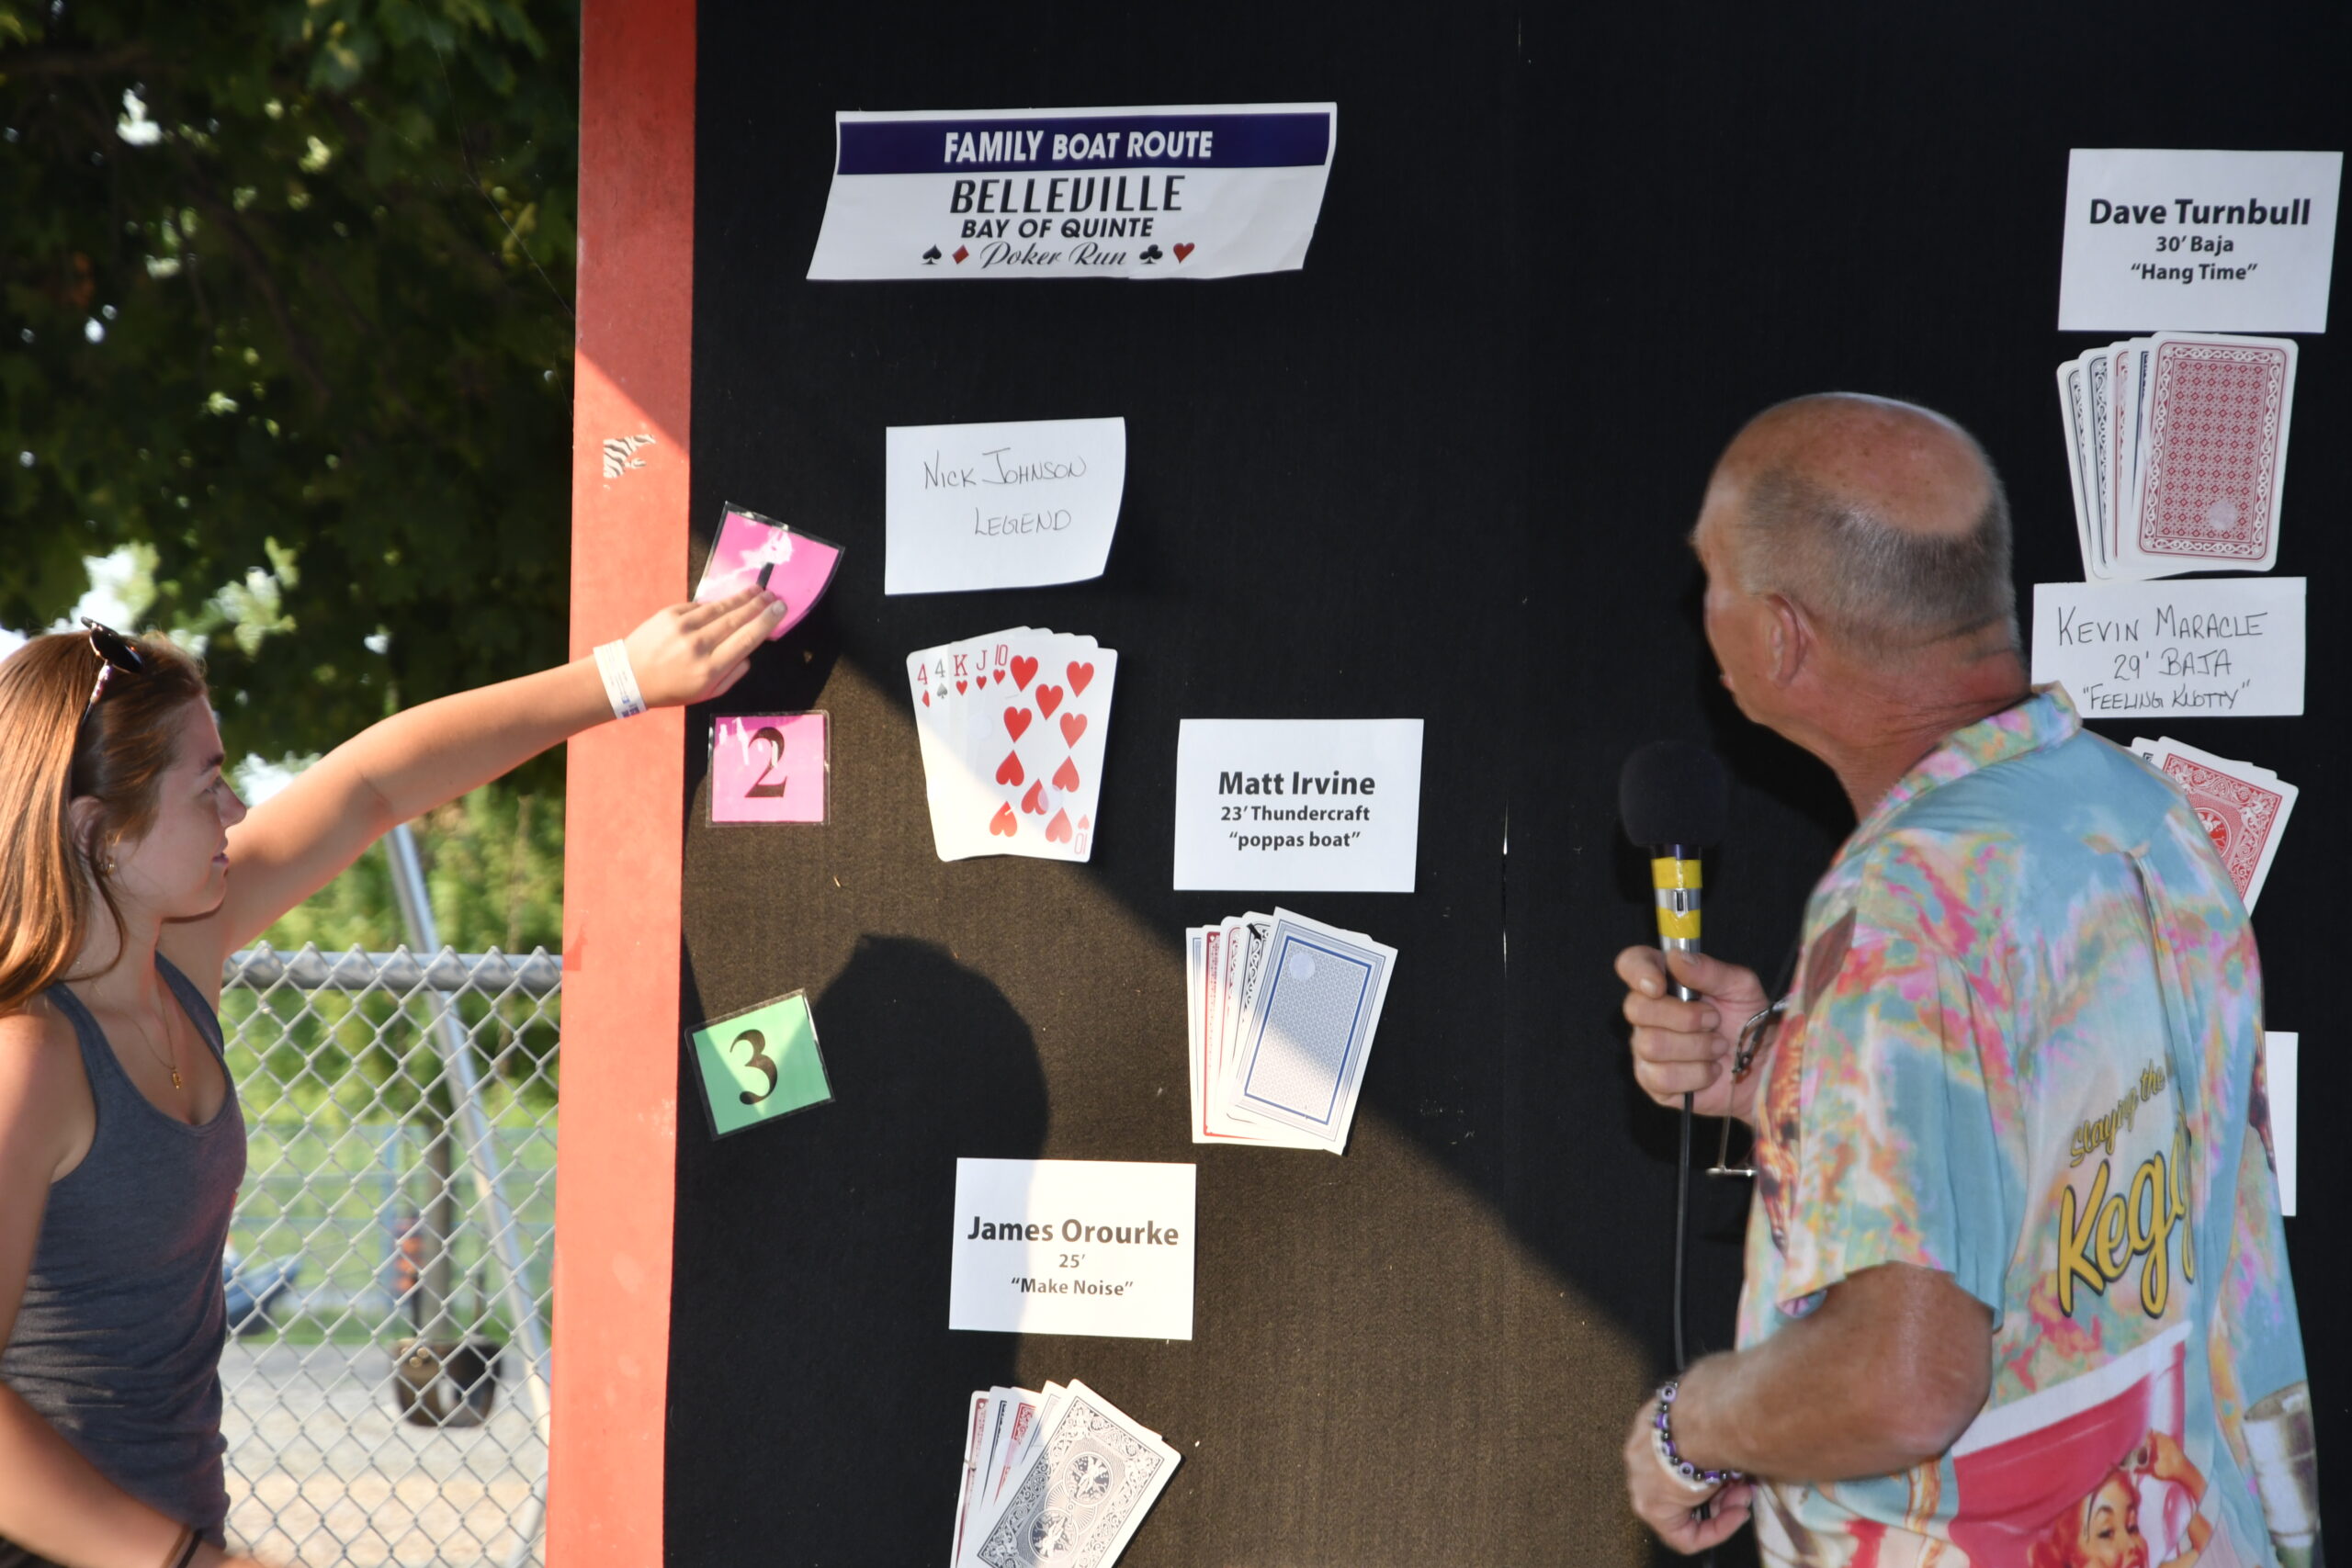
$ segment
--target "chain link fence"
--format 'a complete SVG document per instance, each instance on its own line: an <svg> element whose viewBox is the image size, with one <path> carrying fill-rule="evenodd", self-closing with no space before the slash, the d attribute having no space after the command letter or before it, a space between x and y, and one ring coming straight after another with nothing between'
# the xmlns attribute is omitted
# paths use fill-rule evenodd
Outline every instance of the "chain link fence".
<svg viewBox="0 0 2352 1568"><path fill-rule="evenodd" d="M544 1514L560 967L554 955L456 954L277 953L263 947L236 954L225 968L221 1022L250 1135L249 1170L232 1225L228 1269L232 1337L221 1364L232 1544L305 1567L538 1563Z"/></svg>

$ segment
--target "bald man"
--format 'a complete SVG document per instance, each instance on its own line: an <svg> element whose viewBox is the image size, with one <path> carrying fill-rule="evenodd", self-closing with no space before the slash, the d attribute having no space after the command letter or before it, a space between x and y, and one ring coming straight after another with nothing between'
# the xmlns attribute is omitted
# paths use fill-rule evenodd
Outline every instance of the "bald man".
<svg viewBox="0 0 2352 1568"><path fill-rule="evenodd" d="M1950 420L1902 402L1840 393L1771 408L1739 433L1713 471L1691 540L1706 575L1705 633L1741 712L1822 759L1841 781L1860 822L1808 903L1794 991L1774 1005L1750 970L1636 947L1619 956L1636 1077L1656 1100L1749 1122L1758 1169L1736 1350L1702 1359L1639 1411L1624 1452L1633 1506L1670 1546L1697 1551L1754 1519L1764 1561L1790 1564L2265 1564L2316 1545L2316 1494L2304 1366L2269 1155L2255 943L2233 884L2188 805L2158 773L2083 728L2062 689L2031 690L2017 643L2007 501L1982 448Z"/></svg>

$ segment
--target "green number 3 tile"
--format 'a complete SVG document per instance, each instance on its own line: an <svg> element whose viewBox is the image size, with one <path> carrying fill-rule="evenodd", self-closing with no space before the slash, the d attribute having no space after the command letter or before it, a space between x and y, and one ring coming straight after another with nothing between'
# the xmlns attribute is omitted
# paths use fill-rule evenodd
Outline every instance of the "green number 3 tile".
<svg viewBox="0 0 2352 1568"><path fill-rule="evenodd" d="M685 1043L695 1057L714 1137L722 1137L832 1099L805 990L797 990L687 1031Z"/></svg>

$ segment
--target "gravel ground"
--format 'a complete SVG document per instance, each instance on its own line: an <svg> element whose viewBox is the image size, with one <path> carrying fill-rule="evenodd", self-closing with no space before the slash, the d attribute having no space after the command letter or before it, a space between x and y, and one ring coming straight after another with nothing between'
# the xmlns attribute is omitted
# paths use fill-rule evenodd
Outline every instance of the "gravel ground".
<svg viewBox="0 0 2352 1568"><path fill-rule="evenodd" d="M272 1562L311 1568L541 1563L538 1501L546 1461L517 1357L506 1356L492 1415L479 1427L437 1429L411 1424L395 1415L390 1351L383 1348L231 1343L222 1359L231 1540Z"/></svg>

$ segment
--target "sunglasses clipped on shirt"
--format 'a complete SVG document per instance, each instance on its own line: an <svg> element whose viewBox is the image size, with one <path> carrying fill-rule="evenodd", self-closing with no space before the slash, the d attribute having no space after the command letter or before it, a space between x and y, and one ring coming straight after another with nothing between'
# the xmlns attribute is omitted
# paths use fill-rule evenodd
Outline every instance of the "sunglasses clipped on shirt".
<svg viewBox="0 0 2352 1568"><path fill-rule="evenodd" d="M134 642L111 628L85 616L80 623L85 629L91 648L101 660L101 667L81 717L85 720L105 694L115 672L135 675L145 672L148 661Z"/></svg>

